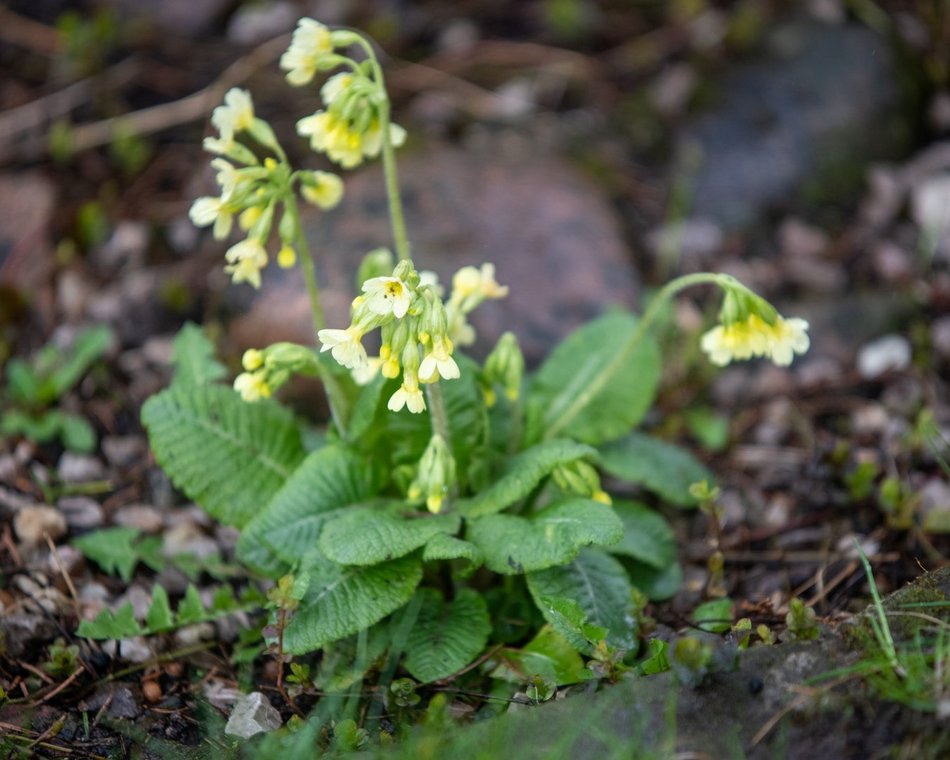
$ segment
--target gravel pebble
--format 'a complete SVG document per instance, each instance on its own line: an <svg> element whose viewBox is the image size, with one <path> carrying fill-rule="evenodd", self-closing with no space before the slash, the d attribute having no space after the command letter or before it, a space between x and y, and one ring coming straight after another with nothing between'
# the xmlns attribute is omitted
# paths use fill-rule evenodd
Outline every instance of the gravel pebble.
<svg viewBox="0 0 950 760"><path fill-rule="evenodd" d="M64 516L67 523L71 529L85 531L100 527L104 524L104 515L101 505L90 497L80 496L62 498L57 502L57 506Z"/></svg>
<svg viewBox="0 0 950 760"><path fill-rule="evenodd" d="M121 526L135 528L146 533L157 533L162 529L164 522L160 511L149 505L139 504L124 507L115 512L112 518L114 523Z"/></svg>
<svg viewBox="0 0 950 760"><path fill-rule="evenodd" d="M65 535L67 531L67 523L61 512L53 507L43 506L29 506L17 512L13 520L14 529L18 537L24 544L33 545L38 545L44 542L44 534L48 534L54 541Z"/></svg>
<svg viewBox="0 0 950 760"><path fill-rule="evenodd" d="M905 369L910 365L912 354L910 342L904 337L896 334L890 334L882 337L869 343L862 347L857 358L857 366L859 374L866 379L872 379L891 371L897 371Z"/></svg>
<svg viewBox="0 0 950 760"><path fill-rule="evenodd" d="M104 479L106 474L104 466L96 457L68 452L64 452L59 460L58 469L59 475L63 482L68 484L89 482Z"/></svg>

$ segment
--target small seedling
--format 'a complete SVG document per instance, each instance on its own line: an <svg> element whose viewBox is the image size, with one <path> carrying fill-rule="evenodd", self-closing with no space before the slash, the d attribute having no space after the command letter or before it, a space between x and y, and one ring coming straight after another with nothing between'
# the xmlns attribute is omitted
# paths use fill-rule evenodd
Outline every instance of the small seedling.
<svg viewBox="0 0 950 760"><path fill-rule="evenodd" d="M21 435L40 444L59 439L67 449L84 452L92 451L96 442L96 435L91 425L83 417L61 410L58 405L62 398L79 383L91 368L104 354L112 340L111 331L105 327L92 327L78 333L70 349L65 351L50 342L28 361L16 358L9 360L5 368L5 385L0 391L0 435Z"/></svg>

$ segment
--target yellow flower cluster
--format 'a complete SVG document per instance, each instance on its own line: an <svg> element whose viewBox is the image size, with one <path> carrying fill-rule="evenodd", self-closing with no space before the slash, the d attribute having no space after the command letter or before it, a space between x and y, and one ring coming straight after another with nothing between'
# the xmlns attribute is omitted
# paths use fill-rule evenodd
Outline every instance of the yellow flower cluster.
<svg viewBox="0 0 950 760"><path fill-rule="evenodd" d="M777 314L771 324L756 313L750 313L746 318L726 324L720 324L703 335L701 348L709 355L710 361L718 366L724 366L735 360L746 360L755 357L767 357L777 365L784 366L791 364L795 354L803 354L808 350L810 343L807 331L809 323L799 318L786 319Z"/></svg>

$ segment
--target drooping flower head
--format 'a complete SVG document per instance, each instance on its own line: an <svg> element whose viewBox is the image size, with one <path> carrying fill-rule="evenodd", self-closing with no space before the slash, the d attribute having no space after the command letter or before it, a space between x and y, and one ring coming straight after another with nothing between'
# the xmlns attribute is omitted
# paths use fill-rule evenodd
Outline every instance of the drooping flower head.
<svg viewBox="0 0 950 760"><path fill-rule="evenodd" d="M809 349L810 341L807 333L808 323L799 318L786 319L778 313L772 305L733 279L723 276L723 286L726 292L720 315L720 324L705 333L701 340L701 347L708 355L713 364L724 366L733 361L762 357L768 358L781 367L791 364L795 354L803 354Z"/></svg>
<svg viewBox="0 0 950 760"><path fill-rule="evenodd" d="M288 72L286 76L288 82L294 86L303 86L311 81L323 62L333 53L334 45L331 31L324 25L311 18L302 18L295 29L290 46L280 59L280 68Z"/></svg>

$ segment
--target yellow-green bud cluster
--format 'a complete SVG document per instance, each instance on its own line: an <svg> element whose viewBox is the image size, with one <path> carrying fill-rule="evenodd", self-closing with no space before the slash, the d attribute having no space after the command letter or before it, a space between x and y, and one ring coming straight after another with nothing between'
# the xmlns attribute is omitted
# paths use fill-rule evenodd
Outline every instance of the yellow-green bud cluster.
<svg viewBox="0 0 950 760"><path fill-rule="evenodd" d="M245 401L255 401L269 397L295 374L317 376L319 372L318 359L312 348L288 342L274 344L262 350L250 349L245 352L242 358L242 365L245 371L237 376L234 382L234 389L239 392Z"/></svg>
<svg viewBox="0 0 950 760"><path fill-rule="evenodd" d="M401 386L388 400L388 409L399 412L404 406L414 413L421 413L427 407L420 385L459 377L459 368L453 357L453 344L448 335L448 321L445 308L433 285L423 283L410 260L398 262L390 276L374 276L362 284L363 294L353 300L351 323L346 329L323 329L318 335L323 351L330 351L334 359L354 372L355 379L362 383L368 382L379 372L389 379L402 378ZM362 344L362 337L375 328L380 328L382 345L378 357L369 358Z"/></svg>
<svg viewBox="0 0 950 760"><path fill-rule="evenodd" d="M266 247L279 205L286 204L297 181L304 199L325 210L339 203L343 191L342 180L332 173L319 171L292 171L271 127L256 115L250 93L234 87L225 95L225 103L214 110L211 120L220 136L205 138L204 148L219 156L211 161L221 192L219 197L199 197L190 208L190 218L199 227L212 226L215 239L223 240L231 233L235 215L247 238L228 249L226 270L236 283L247 282L256 288L261 286L261 272L269 260ZM281 245L277 262L285 268L296 263L297 214L288 212L285 205L278 228ZM236 139L243 134L250 138L257 147L273 154L261 160L252 148Z"/></svg>
<svg viewBox="0 0 950 760"><path fill-rule="evenodd" d="M325 154L344 168L353 168L369 158L379 155L385 139L395 146L402 144L406 136L403 128L388 123L388 97L382 82L380 70L372 58L359 63L335 51L356 43L371 51L369 44L355 33L346 31L332 31L313 19L305 18L299 22L290 47L281 60L281 67L287 71L287 81L294 86L308 85L317 71L329 71L341 66L347 69L330 77L320 90L325 107L300 120L297 125L298 135L309 137L312 150Z"/></svg>
<svg viewBox="0 0 950 760"><path fill-rule="evenodd" d="M433 513L440 512L456 484L456 464L449 445L440 435L435 434L431 438L419 463L417 474L409 487L407 495L410 501L417 502L424 500L429 511Z"/></svg>
<svg viewBox="0 0 950 760"><path fill-rule="evenodd" d="M486 359L482 375L483 389L488 407L494 406L495 400L495 386L500 385L509 401L516 401L520 396L525 370L525 362L516 336L510 332L506 332L501 337L495 347Z"/></svg>
<svg viewBox="0 0 950 760"><path fill-rule="evenodd" d="M554 469L552 473L555 484L567 493L592 499L608 505L612 503L610 496L602 489L599 475L594 467L585 461L579 460L566 464L560 465Z"/></svg>

